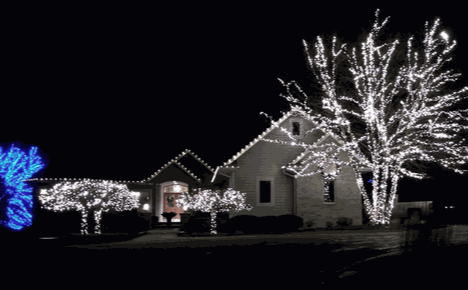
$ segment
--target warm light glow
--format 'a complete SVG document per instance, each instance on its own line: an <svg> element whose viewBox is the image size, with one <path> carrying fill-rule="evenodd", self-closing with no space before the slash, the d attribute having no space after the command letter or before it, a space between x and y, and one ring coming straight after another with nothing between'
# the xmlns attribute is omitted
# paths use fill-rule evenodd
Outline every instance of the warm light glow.
<svg viewBox="0 0 468 290"><path fill-rule="evenodd" d="M440 20L436 20L432 27L426 26L422 49L423 58L419 57L412 44L413 37L410 37L405 47L399 47L399 40L382 44L379 38L381 29L388 22L388 17L381 23L378 19L379 10L377 10L375 22L365 41L359 45L345 51L346 45L336 46L336 37L327 49L321 37L317 37L313 52L304 40L308 63L322 89L322 108L324 113L308 106L308 96L294 81L287 83L280 81L286 88L287 92L283 97L289 101L292 112L316 125L308 134L316 130L332 134L341 141L339 146L333 143L321 143L307 144L300 142L285 128L277 126L279 122L271 122L288 136L291 141L284 141L261 138L265 141L307 148L308 156L301 164L288 165L283 169L293 171L299 177L322 174L325 179L338 175L341 167L348 166L354 170L358 186L364 201L365 208L372 224L389 224L399 180L403 177L422 178L427 174L412 169L415 162L435 162L458 173L466 173L458 167L468 162L468 148L465 140L455 141L461 130L468 130L466 110L449 110L457 103L465 98L468 86L449 94L443 89L445 84L456 80L461 75L449 71L439 72L445 62L450 61L450 54L457 42L449 39L447 32L436 34ZM344 90L337 83L337 60L343 52L349 63L349 70L355 90L346 96ZM372 184L372 200L366 193L362 176L360 172L360 168L369 168L373 171ZM407 48L406 59L393 61L394 53L397 47L401 49ZM347 154L347 160L337 159L339 151ZM337 165L335 173L331 164ZM335 162L323 162L331 159ZM439 34L445 41L440 41ZM359 122L359 126L352 126Z"/></svg>
<svg viewBox="0 0 468 290"><path fill-rule="evenodd" d="M76 210L80 212L82 216L81 231L81 235L88 235L87 220L88 213L95 208L94 215L96 225L94 230L96 234L101 234L100 227L101 214L110 210L121 211L131 210L140 206L139 198L140 192L133 192L129 191L127 185L113 182L105 180L101 181L89 180L81 181L64 181L56 184L49 188L40 190L39 197L43 207L49 210L58 211L65 211Z"/></svg>
<svg viewBox="0 0 468 290"><path fill-rule="evenodd" d="M447 33L444 31L442 31L440 35L444 38L444 40L448 41L449 37Z"/></svg>
<svg viewBox="0 0 468 290"><path fill-rule="evenodd" d="M230 210L240 211L243 210L251 210L253 207L245 203L246 198L245 194L230 188L222 190L214 190L194 188L191 192L186 192L180 195L178 200L176 201L178 207L182 207L184 210L191 209L196 211L207 212L211 213L211 234L217 234L216 227L216 214L219 212L226 212Z"/></svg>

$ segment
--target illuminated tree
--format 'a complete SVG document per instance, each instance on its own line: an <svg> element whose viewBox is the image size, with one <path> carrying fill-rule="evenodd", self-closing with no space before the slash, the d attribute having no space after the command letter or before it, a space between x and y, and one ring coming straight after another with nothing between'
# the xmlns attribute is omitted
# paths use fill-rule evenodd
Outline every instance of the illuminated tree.
<svg viewBox="0 0 468 290"><path fill-rule="evenodd" d="M421 53L415 52L412 35L406 45L398 49L398 39L381 43L379 39L381 30L388 20L379 23L377 10L374 25L360 46L346 51L346 43L337 47L335 36L330 49L325 48L322 38L318 37L313 50L303 41L309 66L317 80L321 93L321 103L314 103L294 81L286 84L279 80L287 89L287 94L283 95L289 102L295 114L313 122L317 127L308 132L319 129L336 137L341 144L322 143L313 145L301 142L285 129L291 141L264 139L266 141L300 146L311 151L310 158L299 168L289 168L297 173L296 177L320 173L330 176L325 170L329 165L335 165L338 170L344 165L352 166L372 225L389 224L399 180L403 177L425 178L424 164L435 163L461 174L467 172L461 168L468 160L467 147L461 133L467 129L467 110L453 107L465 99L468 87L447 94L445 85L458 79L461 74L456 74L449 70L440 72L443 65L450 60L449 54L456 45L456 41L450 38L448 33L439 29L439 18L430 28L426 21ZM370 168L372 172L372 199L366 194L359 168ZM349 160L337 159L339 152L344 152ZM303 174L312 168L313 173ZM403 56L398 60L397 55Z"/></svg>
<svg viewBox="0 0 468 290"><path fill-rule="evenodd" d="M2 153L2 149L0 146L0 205L3 212L0 223L15 231L21 230L32 225L33 195L33 187L23 182L23 180L28 179L45 167L44 160L37 153L38 147L31 147L28 154L21 149L12 144L8 152Z"/></svg>
<svg viewBox="0 0 468 290"><path fill-rule="evenodd" d="M216 227L216 217L218 212L227 212L230 210L240 211L241 210L252 210L251 206L245 203L245 193L241 193L230 188L221 190L201 189L196 188L190 192L186 192L180 195L177 201L177 205L185 210L190 209L197 211L210 213L211 219L211 234L217 234Z"/></svg>
<svg viewBox="0 0 468 290"><path fill-rule="evenodd" d="M81 235L88 235L87 217L90 211L94 211L94 217L96 224L94 230L96 234L101 234L100 226L101 214L110 210L121 211L131 210L139 207L139 193L129 191L126 185L107 181L82 180L84 181L66 181L55 184L52 188L42 189L40 192L39 198L45 209L56 211L62 211L77 210L82 214L81 231Z"/></svg>

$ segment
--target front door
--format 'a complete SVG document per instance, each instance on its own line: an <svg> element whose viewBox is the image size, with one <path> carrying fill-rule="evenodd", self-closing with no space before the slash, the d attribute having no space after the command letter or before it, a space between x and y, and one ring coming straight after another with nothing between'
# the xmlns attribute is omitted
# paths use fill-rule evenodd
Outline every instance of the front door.
<svg viewBox="0 0 468 290"><path fill-rule="evenodd" d="M188 186L181 183L176 182L163 186L163 206L162 208L163 212L173 212L177 214L177 215L173 217L172 221L180 221L180 213L184 212L183 208L177 206L177 200L181 194L188 191ZM164 223L167 219L161 216Z"/></svg>
<svg viewBox="0 0 468 290"><path fill-rule="evenodd" d="M164 201L163 212L174 212L178 214L172 219L180 219L180 213L184 212L183 208L177 207L177 205L176 201L180 195L181 193L164 193Z"/></svg>

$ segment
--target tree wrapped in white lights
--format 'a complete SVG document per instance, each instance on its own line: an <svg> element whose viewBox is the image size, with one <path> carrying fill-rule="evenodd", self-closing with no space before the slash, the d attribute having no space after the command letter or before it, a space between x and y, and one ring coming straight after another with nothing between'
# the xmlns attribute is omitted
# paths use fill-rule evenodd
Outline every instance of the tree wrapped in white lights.
<svg viewBox="0 0 468 290"><path fill-rule="evenodd" d="M404 47L397 50L398 41L379 43L379 33L388 20L379 23L377 10L374 25L364 42L348 51L345 50L346 43L336 49L336 37L333 38L331 50L325 48L322 38L318 37L313 50L303 41L309 66L317 79L322 96L322 103L309 105L308 96L294 81L286 84L279 80L287 89L287 94L281 96L286 98L296 114L318 125L307 133L317 129L334 135L343 143L339 146L332 144L322 144L318 145L304 144L282 127L281 131L287 132L292 141L262 139L266 141L301 146L315 153L308 162L314 165L319 165L317 171L311 174L324 173L325 164L312 163L321 160L336 157L336 152L340 150L346 153L349 160L340 164L351 166L354 170L357 180L371 224L389 225L399 180L403 177L425 178L422 162L435 163L461 174L467 172L460 167L468 162L468 152L465 140L460 132L467 129L467 109L453 109L454 105L467 98L468 87L449 93L443 93L444 84L454 82L462 74L455 74L451 70L440 72L443 65L450 60L449 54L457 43L438 27L440 20L436 19L431 28L426 21L421 55L413 49L412 37L407 41L406 56ZM372 169L372 200L367 196L359 169L364 167ZM348 78L339 78L337 68L342 58L348 61ZM301 176L306 166L300 170L291 169L297 172L296 177ZM403 59L394 58L396 52L404 55ZM348 84L342 85L346 79L350 80ZM292 89L299 95L294 97Z"/></svg>
<svg viewBox="0 0 468 290"><path fill-rule="evenodd" d="M125 184L121 184L107 181L82 180L84 181L66 181L55 184L52 188L44 189L40 190L39 199L45 209L56 211L62 211L77 210L82 214L81 231L81 235L88 235L88 231L87 218L90 211L94 211L95 226L94 230L96 234L101 234L100 226L101 214L110 210L121 211L131 210L139 207L139 192L131 192Z"/></svg>
<svg viewBox="0 0 468 290"><path fill-rule="evenodd" d="M251 210L252 206L246 204L246 194L236 191L231 188L221 190L201 189L198 188L180 195L177 201L177 205L185 210L190 209L197 211L210 213L211 219L211 234L217 234L216 227L216 217L218 212L227 212L230 210L240 211L241 210Z"/></svg>

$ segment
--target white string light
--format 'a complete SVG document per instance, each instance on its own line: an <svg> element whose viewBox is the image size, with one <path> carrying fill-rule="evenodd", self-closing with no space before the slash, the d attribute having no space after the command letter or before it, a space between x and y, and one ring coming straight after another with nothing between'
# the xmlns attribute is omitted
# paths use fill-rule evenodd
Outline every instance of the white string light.
<svg viewBox="0 0 468 290"><path fill-rule="evenodd" d="M94 209L94 217L96 222L95 229L95 234L101 234L100 226L101 214L110 210L121 211L131 210L140 206L139 197L140 193L129 191L127 185L104 180L102 181L83 180L81 181L65 181L57 183L50 188L40 190L39 195L39 199L45 209L58 212L63 211L76 210L82 214L81 231L81 235L88 235L87 217L89 212Z"/></svg>
<svg viewBox="0 0 468 290"><path fill-rule="evenodd" d="M185 192L178 197L177 206L183 208L184 210L191 209L196 211L207 212L211 214L211 234L217 234L216 227L216 217L218 212L226 212L230 210L240 211L241 210L251 210L252 206L246 204L246 194L236 191L231 188L219 190L200 189L196 188L189 192Z"/></svg>
<svg viewBox="0 0 468 290"><path fill-rule="evenodd" d="M464 140L455 141L461 130L468 129L462 122L468 120L466 114L468 110L446 111L454 104L467 98L468 86L450 94L440 94L441 90L446 83L455 81L460 75L448 71L440 73L438 71L446 61L450 61L448 55L455 46L456 42L450 38L446 32L436 33L440 22L438 18L430 29L427 22L423 45L424 60L413 49L411 36L408 41L407 63L400 66L393 80L389 68L396 65L392 58L399 41L388 42L380 46L376 44L381 29L388 22L388 16L381 24L378 20L379 10L376 10L376 19L370 33L360 47L351 49L350 53L344 51L345 45L335 49L336 38L333 39L331 53L328 54L322 39L318 36L312 54L304 40L308 63L316 77L323 91L322 107L326 115L311 109L291 93L293 88L307 101L307 95L294 81L287 83L280 80L287 90L287 95L280 95L287 99L293 109L305 119L317 125L314 129L331 132L342 142L341 147L331 143L321 144L306 144L299 142L286 128L279 127L292 141L264 139L265 141L304 147L310 156L302 165L290 165L286 168L292 171L299 177L320 173L326 176L326 164L319 160L332 160L341 167L349 165L353 168L366 210L372 224L389 224L398 182L402 177L423 178L426 174L408 169L408 165L416 161L435 162L458 173L465 173L459 166L468 162L468 150ZM357 97L339 96L336 80L337 59L343 51L350 63L349 69L357 95ZM360 169L365 167L372 169L372 203L365 191ZM358 118L365 126L365 134L359 134L351 125L353 121L349 117ZM346 152L347 160L336 161L337 152ZM395 105L395 100L403 91L407 96ZM311 164L316 167L311 173ZM354 108L348 104L354 103Z"/></svg>

